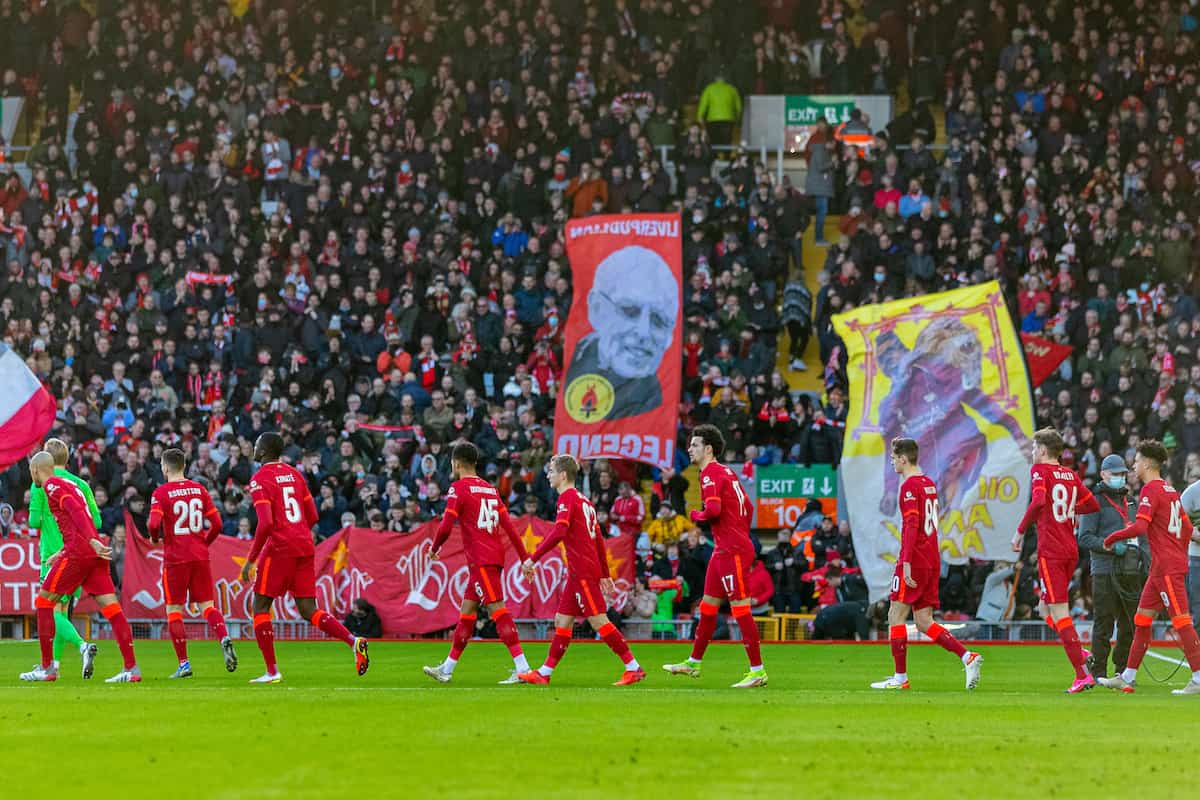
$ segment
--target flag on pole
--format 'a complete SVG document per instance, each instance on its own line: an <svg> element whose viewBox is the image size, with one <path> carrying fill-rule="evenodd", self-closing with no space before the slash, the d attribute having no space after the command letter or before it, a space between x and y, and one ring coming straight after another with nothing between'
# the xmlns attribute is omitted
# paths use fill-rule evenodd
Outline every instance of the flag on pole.
<svg viewBox="0 0 1200 800"><path fill-rule="evenodd" d="M40 443L53 424L56 414L56 401L44 387L18 354L4 344L0 342L0 386L5 387L0 394L0 469L4 469L28 455L32 448Z"/></svg>

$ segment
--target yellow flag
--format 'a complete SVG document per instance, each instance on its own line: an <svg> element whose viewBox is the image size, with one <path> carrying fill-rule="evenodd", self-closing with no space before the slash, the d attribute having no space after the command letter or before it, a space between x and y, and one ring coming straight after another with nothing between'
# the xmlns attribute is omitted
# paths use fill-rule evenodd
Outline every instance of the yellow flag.
<svg viewBox="0 0 1200 800"><path fill-rule="evenodd" d="M1029 484L1028 442L1033 431L1033 406L1022 348L997 283L993 283L858 308L834 317L834 326L847 349L850 401L841 466L847 506L857 552L874 599L888 592L899 543L897 500L900 479L889 463L889 441L900 436L917 440L920 467L938 485L939 545L947 563L964 563L969 559L1011 559L1010 539L1023 513Z"/></svg>

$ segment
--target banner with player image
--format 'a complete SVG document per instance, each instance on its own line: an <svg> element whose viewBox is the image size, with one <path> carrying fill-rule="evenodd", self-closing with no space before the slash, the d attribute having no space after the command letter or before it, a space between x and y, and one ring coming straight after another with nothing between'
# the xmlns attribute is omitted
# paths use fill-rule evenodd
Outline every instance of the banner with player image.
<svg viewBox="0 0 1200 800"><path fill-rule="evenodd" d="M601 458L627 459L665 468L674 462L681 378L682 253L679 214L644 214L589 217L568 222L564 235L574 283L573 301L564 332L565 378L558 394L555 416L555 449L583 460Z"/></svg>
<svg viewBox="0 0 1200 800"><path fill-rule="evenodd" d="M1011 538L1027 504L1029 484L1028 443L1033 433L1033 407L1021 344L1013 327L997 282L861 308L833 317L835 328L847 347L851 399L841 469L855 549L874 600L886 596L899 548L900 524L897 507L899 477L890 467L889 442L898 436L918 441L921 468L937 485L940 502L939 544L944 561L959 565L970 559L1011 559Z"/></svg>
<svg viewBox="0 0 1200 800"><path fill-rule="evenodd" d="M409 534L382 533L363 528L347 528L318 544L315 557L318 606L342 619L359 596L373 603L381 619L385 635L425 634L455 626L467 587L468 571L460 533L456 527L436 562L429 558L428 549L436 534L437 522L428 522ZM505 604L515 618L553 619L559 593L566 581L566 561L561 553L547 556L538 563L532 585L524 579L515 553L508 548L503 573ZM121 600L129 619L165 619L165 608L161 582L163 550L138 533L128 535ZM250 543L221 535L210 546L216 605L229 620L251 620L252 587L241 584L239 573ZM635 582L635 557L633 541L624 536L608 540L609 562L617 589L613 607L623 609ZM554 523L536 518L516 517L513 521L530 552L553 530ZM276 619L301 620L292 600L277 599L272 612ZM185 607L185 619L203 619L194 606ZM130 531L137 530L127 516Z"/></svg>

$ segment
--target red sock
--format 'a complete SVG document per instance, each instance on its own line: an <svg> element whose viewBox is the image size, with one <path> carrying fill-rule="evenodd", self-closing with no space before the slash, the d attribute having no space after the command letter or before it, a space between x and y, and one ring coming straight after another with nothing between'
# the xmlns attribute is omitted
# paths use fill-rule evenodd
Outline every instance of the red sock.
<svg viewBox="0 0 1200 800"><path fill-rule="evenodd" d="M1153 618L1135 612L1134 619L1134 634L1127 662L1125 667L1135 670L1139 668L1149 647L1152 636L1152 627Z"/></svg>
<svg viewBox="0 0 1200 800"><path fill-rule="evenodd" d="M137 665L133 647L133 634L129 623L119 603L115 602L101 609L102 615L108 620L124 660L124 666L127 671Z"/></svg>
<svg viewBox="0 0 1200 800"><path fill-rule="evenodd" d="M889 631L890 644L894 662L896 674L906 674L907 670L906 664L908 636L906 624L890 626Z"/></svg>
<svg viewBox="0 0 1200 800"><path fill-rule="evenodd" d="M718 607L701 601L699 609L700 618L695 630L694 642L691 659L695 661L701 661L715 630L717 619Z"/></svg>
<svg viewBox="0 0 1200 800"><path fill-rule="evenodd" d="M456 661L460 658L461 654L468 644L473 634L476 620L476 615L472 614L470 615L462 614L453 632L452 646L449 655L450 658Z"/></svg>
<svg viewBox="0 0 1200 800"><path fill-rule="evenodd" d="M961 658L966 651L962 644L938 623L932 623L926 633L937 644L946 650Z"/></svg>
<svg viewBox="0 0 1200 800"><path fill-rule="evenodd" d="M1082 646L1070 617L1064 617L1056 623L1056 628L1065 650L1068 658L1075 670L1077 680L1086 677L1085 661L1082 650Z"/></svg>
<svg viewBox="0 0 1200 800"><path fill-rule="evenodd" d="M544 665L551 669L555 668L565 653L570 643L572 636L572 628L556 628Z"/></svg>
<svg viewBox="0 0 1200 800"><path fill-rule="evenodd" d="M746 605L732 606L732 613L740 629L744 646L752 669L761 668L762 663L758 630L752 614L750 606Z"/></svg>
<svg viewBox="0 0 1200 800"><path fill-rule="evenodd" d="M188 660L187 651L187 643L186 634L183 622L182 613L176 612L171 612L167 614L168 626L168 630L170 634L175 652L178 660L181 664Z"/></svg>
<svg viewBox="0 0 1200 800"><path fill-rule="evenodd" d="M253 623L256 641L263 656L268 674L278 674L274 645L274 636L273 627L269 613L263 613L254 615Z"/></svg>
<svg viewBox="0 0 1200 800"><path fill-rule="evenodd" d="M208 624L210 630L219 641L228 637L228 632L223 615L215 606L211 606L203 613Z"/></svg>
<svg viewBox="0 0 1200 800"><path fill-rule="evenodd" d="M39 596L35 602L39 641L41 656L41 666L48 669L53 664L53 643L55 635L54 602Z"/></svg>
<svg viewBox="0 0 1200 800"><path fill-rule="evenodd" d="M517 630L509 612L504 606L494 611L491 615L496 627L498 637L506 646L511 655L515 658L523 653Z"/></svg>
<svg viewBox="0 0 1200 800"><path fill-rule="evenodd" d="M318 609L309 621L311 625L317 627L329 637L342 641L352 647L355 641L355 636L349 632L347 628L333 616L322 610Z"/></svg>
<svg viewBox="0 0 1200 800"><path fill-rule="evenodd" d="M628 668L635 660L626 641L621 633L612 623L608 621L597 631L602 639Z"/></svg>
<svg viewBox="0 0 1200 800"><path fill-rule="evenodd" d="M1182 615L1171 619L1190 668L1194 672L1200 670L1200 637L1193 626L1192 617L1188 615Z"/></svg>

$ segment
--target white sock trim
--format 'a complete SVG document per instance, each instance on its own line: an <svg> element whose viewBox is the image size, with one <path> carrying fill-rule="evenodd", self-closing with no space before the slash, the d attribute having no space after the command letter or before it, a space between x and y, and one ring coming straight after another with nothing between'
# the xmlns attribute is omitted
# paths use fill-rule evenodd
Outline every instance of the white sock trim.
<svg viewBox="0 0 1200 800"><path fill-rule="evenodd" d="M1128 683L1135 682L1137 670L1132 668L1127 667L1122 672L1120 677Z"/></svg>

